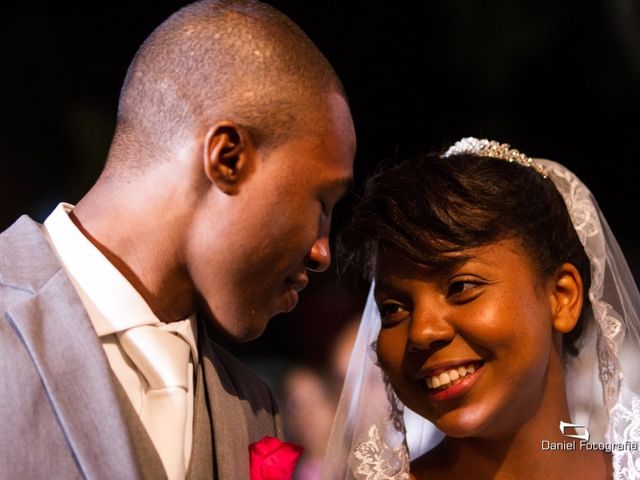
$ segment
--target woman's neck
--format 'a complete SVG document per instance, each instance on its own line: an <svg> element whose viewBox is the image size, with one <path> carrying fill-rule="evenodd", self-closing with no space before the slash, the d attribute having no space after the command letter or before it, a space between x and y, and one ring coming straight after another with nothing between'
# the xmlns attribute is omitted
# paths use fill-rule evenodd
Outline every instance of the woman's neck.
<svg viewBox="0 0 640 480"><path fill-rule="evenodd" d="M563 435L559 427L561 421L572 423L566 397L563 371L552 366L548 373L545 391L534 412L523 413L520 423L508 432L492 432L486 435L462 438L447 437L434 449L412 463L411 470L413 479L467 478L482 479L566 479L569 471L575 478L588 479L602 479L611 478L611 460L608 454L580 449L580 441ZM544 448L553 444L558 449Z"/></svg>

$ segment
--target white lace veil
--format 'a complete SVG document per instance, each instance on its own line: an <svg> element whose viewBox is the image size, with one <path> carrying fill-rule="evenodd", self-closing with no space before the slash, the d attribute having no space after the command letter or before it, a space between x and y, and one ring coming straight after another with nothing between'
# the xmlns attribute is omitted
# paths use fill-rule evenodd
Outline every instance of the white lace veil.
<svg viewBox="0 0 640 480"><path fill-rule="evenodd" d="M445 155L468 153L499 158L532 167L552 181L564 199L573 224L591 264L591 286L589 292L592 310L585 323L591 327L585 331L578 358L567 365L567 394L574 421L590 427L591 440L615 444L612 453L615 480L640 478L640 402L637 383L640 339L640 294L619 246L590 191L572 172L556 162L529 158L503 144L466 137L450 148ZM409 480L409 457L416 458L437 444L442 437L428 421L406 410L385 382L372 347L377 338L380 327L380 318L374 301L372 284L361 322L331 434L322 475L323 480L353 479L380 480ZM630 444L636 445L635 451L629 448Z"/></svg>

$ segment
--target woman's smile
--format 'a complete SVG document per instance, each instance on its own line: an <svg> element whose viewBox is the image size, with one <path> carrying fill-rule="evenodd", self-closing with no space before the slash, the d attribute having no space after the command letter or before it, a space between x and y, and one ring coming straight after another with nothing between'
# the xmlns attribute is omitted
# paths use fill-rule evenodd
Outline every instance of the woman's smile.
<svg viewBox="0 0 640 480"><path fill-rule="evenodd" d="M436 373L426 376L421 383L422 388L424 388L430 399L434 401L443 401L460 397L468 392L481 374L484 361L477 361L458 365L445 369L441 369L440 373Z"/></svg>

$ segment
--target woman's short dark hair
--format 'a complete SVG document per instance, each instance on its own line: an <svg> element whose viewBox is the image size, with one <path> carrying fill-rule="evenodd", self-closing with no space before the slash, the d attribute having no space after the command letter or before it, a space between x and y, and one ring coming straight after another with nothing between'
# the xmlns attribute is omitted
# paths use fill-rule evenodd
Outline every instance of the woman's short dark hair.
<svg viewBox="0 0 640 480"><path fill-rule="evenodd" d="M563 337L564 352L571 355L577 355L576 342L584 328L584 318L589 307L590 264L573 226L564 202L552 181L532 168L489 157L462 154L445 157L431 155L410 159L381 171L367 181L350 223L340 238L341 249L348 264L356 264L370 275L377 249L431 267L446 267L448 263L460 260L455 253L504 239L518 240L541 278L548 279L565 262L573 264L582 276L584 303L582 314L575 328Z"/></svg>

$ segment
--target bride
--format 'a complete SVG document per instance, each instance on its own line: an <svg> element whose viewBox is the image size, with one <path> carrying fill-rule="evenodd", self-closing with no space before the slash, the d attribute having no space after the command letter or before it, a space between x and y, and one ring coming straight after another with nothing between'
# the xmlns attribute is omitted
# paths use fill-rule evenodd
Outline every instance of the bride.
<svg viewBox="0 0 640 480"><path fill-rule="evenodd" d="M505 144L466 137L442 155L410 160L370 178L343 243L373 280L331 436L322 478L328 480L544 478L617 479L640 478L640 399L627 387L620 352L638 347L640 295L617 244L588 189L569 171L555 162L529 158ZM595 377L601 393L586 389Z"/></svg>

